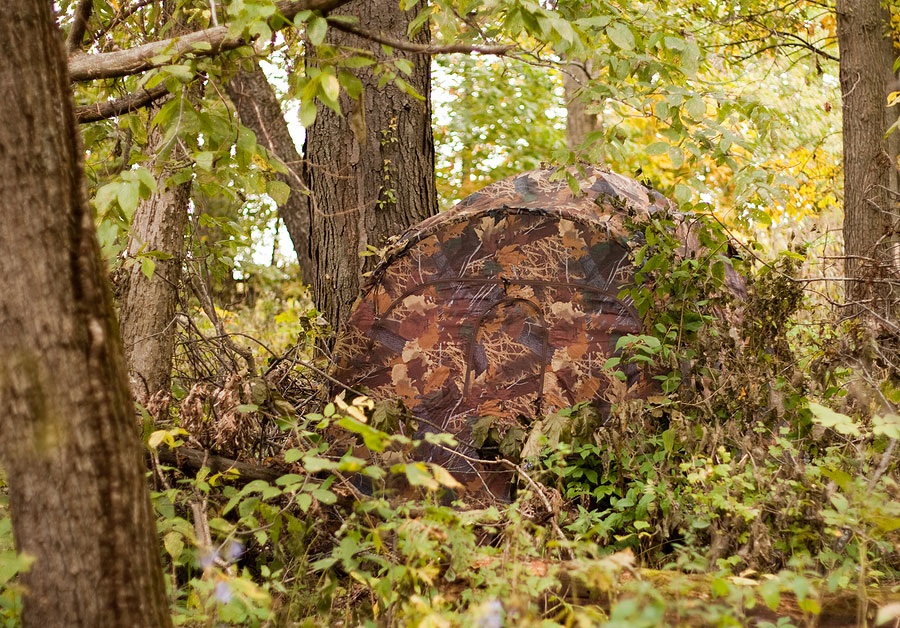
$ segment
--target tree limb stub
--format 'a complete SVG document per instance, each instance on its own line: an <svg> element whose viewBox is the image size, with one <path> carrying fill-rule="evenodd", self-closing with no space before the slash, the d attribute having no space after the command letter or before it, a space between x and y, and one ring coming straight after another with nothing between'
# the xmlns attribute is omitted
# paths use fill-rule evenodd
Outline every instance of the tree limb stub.
<svg viewBox="0 0 900 628"><path fill-rule="evenodd" d="M329 20L329 25L338 30L349 33L365 39L410 53L432 55L442 54L463 53L470 54L475 53L487 55L503 55L518 47L513 44L483 45L458 43L459 44L436 45L416 43L389 36L382 33L371 32L339 20Z"/></svg>
<svg viewBox="0 0 900 628"><path fill-rule="evenodd" d="M94 104L76 107L75 112L77 123L85 123L94 122L129 113L139 109L166 95L168 91L164 83L150 89L142 89L119 98Z"/></svg>
<svg viewBox="0 0 900 628"><path fill-rule="evenodd" d="M208 57L249 44L251 40L230 34L228 25L204 29L182 36L157 41L119 51L94 54L76 53L69 57L69 72L71 81L76 82L133 75L154 68L170 64L173 56L188 55L195 57ZM273 21L283 26L286 19L289 23L298 12L305 10L315 10L327 12L346 4L351 0L288 0L278 4L276 16Z"/></svg>

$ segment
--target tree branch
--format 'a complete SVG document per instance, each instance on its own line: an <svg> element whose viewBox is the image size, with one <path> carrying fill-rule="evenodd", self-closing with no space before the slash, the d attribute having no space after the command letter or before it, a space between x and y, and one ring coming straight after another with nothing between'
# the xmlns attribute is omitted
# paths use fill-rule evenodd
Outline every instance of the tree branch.
<svg viewBox="0 0 900 628"><path fill-rule="evenodd" d="M403 51L418 54L434 55L439 54L464 53L470 54L475 53L489 55L502 55L518 47L513 44L490 45L462 44L435 45L414 43L406 40L399 39L380 33L376 33L364 30L340 20L329 20L329 25L338 30Z"/></svg>
<svg viewBox="0 0 900 628"><path fill-rule="evenodd" d="M75 53L69 57L69 72L71 81L86 81L132 75L154 68L170 64L173 56L188 55L195 57L209 57L252 43L246 38L229 35L229 26L219 26L197 31L183 36L161 40L115 52L92 54ZM277 14L269 22L279 29L291 21L298 12L305 10L329 11L346 4L351 0L286 0L277 4Z"/></svg>
<svg viewBox="0 0 900 628"><path fill-rule="evenodd" d="M95 104L75 107L75 114L78 123L88 123L106 119L135 111L150 104L168 93L165 85L161 84L150 89L143 89L119 98Z"/></svg>
<svg viewBox="0 0 900 628"><path fill-rule="evenodd" d="M93 10L93 0L80 0L74 12L74 19L69 32L66 42L66 50L69 54L81 49L88 22Z"/></svg>

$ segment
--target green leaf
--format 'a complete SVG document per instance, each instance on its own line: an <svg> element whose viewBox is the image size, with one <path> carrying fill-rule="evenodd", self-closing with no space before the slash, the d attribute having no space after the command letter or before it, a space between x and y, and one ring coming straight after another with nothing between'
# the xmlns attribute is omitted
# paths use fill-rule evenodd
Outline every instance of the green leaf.
<svg viewBox="0 0 900 628"><path fill-rule="evenodd" d="M685 41L679 37L671 36L665 36L664 41L665 47L671 50L679 51L684 50L685 46Z"/></svg>
<svg viewBox="0 0 900 628"><path fill-rule="evenodd" d="M674 191L674 196L676 200L680 203L684 203L689 201L692 196L692 192L690 187L684 184L678 183L680 184L676 184Z"/></svg>
<svg viewBox="0 0 900 628"><path fill-rule="evenodd" d="M164 70L170 75L175 77L180 81L186 83L191 81L194 77L194 71L190 66L186 65L177 64L173 65L165 66Z"/></svg>
<svg viewBox="0 0 900 628"><path fill-rule="evenodd" d="M288 201L291 191L290 187L281 181L276 180L272 180L267 183L267 193L278 206L282 206Z"/></svg>
<svg viewBox="0 0 900 628"><path fill-rule="evenodd" d="M423 462L416 462L403 465L399 465L405 474L408 482L414 486L421 486L431 490L437 490L439 485Z"/></svg>
<svg viewBox="0 0 900 628"><path fill-rule="evenodd" d="M318 488L311 491L312 496L321 503L328 505L331 505L337 502L337 498L335 494L331 491L327 489Z"/></svg>
<svg viewBox="0 0 900 628"><path fill-rule="evenodd" d="M157 188L157 183L152 173L146 167L139 167L132 171L132 172L136 173L139 181L142 187L141 191L142 195L146 195L148 196L156 192Z"/></svg>
<svg viewBox="0 0 900 628"><path fill-rule="evenodd" d="M692 76L699 70L700 50L696 42L692 41L688 41L684 49L681 54L682 67L687 75Z"/></svg>
<svg viewBox="0 0 900 628"><path fill-rule="evenodd" d="M412 63L405 59L401 58L396 58L394 62L395 67L406 76L410 76L412 72L413 68Z"/></svg>
<svg viewBox="0 0 900 628"><path fill-rule="evenodd" d="M315 473L327 469L335 469L340 466L338 462L315 456L303 456L303 465L305 469L311 473Z"/></svg>
<svg viewBox="0 0 900 628"><path fill-rule="evenodd" d="M140 261L141 268L141 272L145 275L148 280L152 279L153 275L154 275L156 263L151 257L143 256Z"/></svg>
<svg viewBox="0 0 900 628"><path fill-rule="evenodd" d="M243 413L249 413L257 411L259 408L259 406L255 404L242 404L237 406L238 412Z"/></svg>
<svg viewBox="0 0 900 628"><path fill-rule="evenodd" d="M669 158L674 168L679 168L683 165L684 159L684 152L680 147L676 146L668 146L667 153Z"/></svg>
<svg viewBox="0 0 900 628"><path fill-rule="evenodd" d="M849 502L842 494L838 493L834 493L830 498L830 500L834 506L838 513L845 513L849 506Z"/></svg>
<svg viewBox="0 0 900 628"><path fill-rule="evenodd" d="M296 449L290 449L285 452L284 458L286 463L292 463L298 461L302 457L304 453L300 450Z"/></svg>
<svg viewBox="0 0 900 628"><path fill-rule="evenodd" d="M848 416L834 411L817 403L811 402L807 405L813 416L813 421L825 427L831 428L842 434L849 435L859 435L860 431L858 425Z"/></svg>
<svg viewBox="0 0 900 628"><path fill-rule="evenodd" d="M290 484L298 483L303 481L303 476L296 474L290 473L292 474L286 474L276 479L275 482L278 486L286 486Z"/></svg>
<svg viewBox="0 0 900 628"><path fill-rule="evenodd" d="M317 111L316 105L314 100L310 99L311 100L305 100L301 106L299 114L299 118L302 125L306 128L310 127L314 122L316 117Z"/></svg>
<svg viewBox="0 0 900 628"><path fill-rule="evenodd" d="M339 73L338 78L340 84L352 99L357 100L363 91L363 85L359 78L350 72L342 69Z"/></svg>
<svg viewBox="0 0 900 628"><path fill-rule="evenodd" d="M672 429L666 429L662 434L662 439L665 451L668 453L672 452L674 448L675 436L675 431Z"/></svg>
<svg viewBox="0 0 900 628"><path fill-rule="evenodd" d="M214 158L214 153L210 151L203 151L195 155L195 162L198 168L205 171L211 172Z"/></svg>
<svg viewBox="0 0 900 628"><path fill-rule="evenodd" d="M327 72L323 72L320 83L323 93L328 100L336 101L340 93L340 83L337 77L333 73Z"/></svg>
<svg viewBox="0 0 900 628"><path fill-rule="evenodd" d="M179 558L184 548L184 543L182 535L179 532L173 531L165 535L164 540L164 546L167 552L171 557L176 559Z"/></svg>
<svg viewBox="0 0 900 628"><path fill-rule="evenodd" d="M651 156L660 155L666 152L669 146L666 142L659 141L651 144L645 149L645 153Z"/></svg>
<svg viewBox="0 0 900 628"><path fill-rule="evenodd" d="M319 16L315 16L310 19L307 26L307 34L310 41L315 47L323 44L327 29L327 22L325 18Z"/></svg>
<svg viewBox="0 0 900 628"><path fill-rule="evenodd" d="M328 557L313 562L308 566L314 571L321 571L329 568L336 563L338 559L332 557Z"/></svg>
<svg viewBox="0 0 900 628"><path fill-rule="evenodd" d="M704 118L706 114L706 106L705 102L701 96L694 96L685 103L685 109L692 118L696 120L700 120Z"/></svg>
<svg viewBox="0 0 900 628"><path fill-rule="evenodd" d="M633 49L635 44L634 37L630 29L624 24L620 22L616 22L606 28L606 34L615 45L622 50L629 51Z"/></svg>
<svg viewBox="0 0 900 628"><path fill-rule="evenodd" d="M139 183L135 182L122 182L118 188L116 198L120 207L126 215L130 217L136 209L140 199L139 188Z"/></svg>
<svg viewBox="0 0 900 628"><path fill-rule="evenodd" d="M354 68L358 68L370 66L376 63L375 60L370 57L360 56L355 56L349 58L343 63L344 67L353 69Z"/></svg>

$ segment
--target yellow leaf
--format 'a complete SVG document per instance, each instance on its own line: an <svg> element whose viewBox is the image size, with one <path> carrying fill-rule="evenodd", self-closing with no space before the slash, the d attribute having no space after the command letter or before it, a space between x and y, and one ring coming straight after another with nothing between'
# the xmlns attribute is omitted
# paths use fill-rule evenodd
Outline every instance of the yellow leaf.
<svg viewBox="0 0 900 628"><path fill-rule="evenodd" d="M440 466L435 464L431 464L431 470L435 480L444 487L452 489L461 489L463 486L447 470Z"/></svg>
<svg viewBox="0 0 900 628"><path fill-rule="evenodd" d="M152 449L157 449L162 442L166 439L167 433L165 430L158 430L151 434L148 440L148 444Z"/></svg>

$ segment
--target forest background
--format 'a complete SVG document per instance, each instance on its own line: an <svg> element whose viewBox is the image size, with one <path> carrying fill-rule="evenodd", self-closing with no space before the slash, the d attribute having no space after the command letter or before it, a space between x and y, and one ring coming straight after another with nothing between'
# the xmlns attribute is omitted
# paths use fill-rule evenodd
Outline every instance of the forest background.
<svg viewBox="0 0 900 628"><path fill-rule="evenodd" d="M475 1L209 0L9 0L0 7L1 82L12 97L0 110L0 456L0 621L9 626L324 625L841 625L890 624L900 618L896 439L900 437L897 303L898 234L897 7L874 0L758 2ZM519 493L514 504L446 505L457 483L444 469L415 461L419 442L398 435L403 409L347 394L332 400L330 345L368 273L391 237L494 180L546 164L570 184L585 161L645 181L700 218L703 259L686 254L663 216L642 225L645 241L634 250L636 282L631 295L645 321L645 334L627 339L619 356L654 372L663 393L639 400L611 385L612 417L601 423L585 406L544 417L519 434L484 428L481 449L518 472ZM401 477L416 490L362 495L347 475L362 474L387 487ZM740 305L723 285L726 264L747 277L750 295ZM335 429L356 436L374 454L364 459L332 444Z"/></svg>

